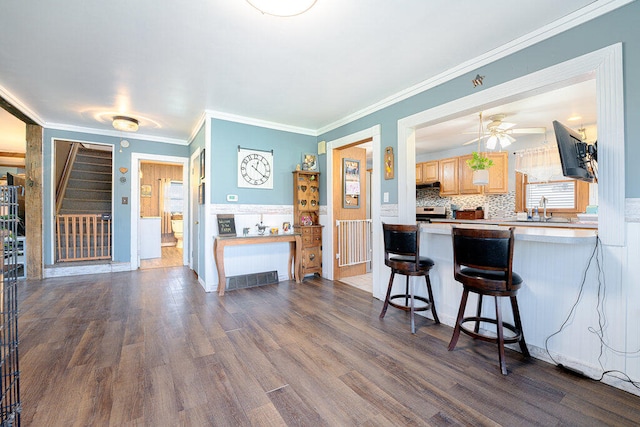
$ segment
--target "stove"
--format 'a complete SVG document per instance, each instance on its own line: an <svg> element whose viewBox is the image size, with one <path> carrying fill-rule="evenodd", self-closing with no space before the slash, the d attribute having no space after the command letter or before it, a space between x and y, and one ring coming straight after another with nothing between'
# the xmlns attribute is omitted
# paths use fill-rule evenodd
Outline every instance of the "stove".
<svg viewBox="0 0 640 427"><path fill-rule="evenodd" d="M416 207L416 221L420 222L421 221L428 221L435 218L446 218L446 208L443 206L425 206L421 207Z"/></svg>

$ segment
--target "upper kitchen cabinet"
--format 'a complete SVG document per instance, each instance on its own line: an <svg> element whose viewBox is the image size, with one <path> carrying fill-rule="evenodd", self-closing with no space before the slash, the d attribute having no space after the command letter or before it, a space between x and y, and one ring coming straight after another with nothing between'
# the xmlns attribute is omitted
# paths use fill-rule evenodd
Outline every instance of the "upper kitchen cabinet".
<svg viewBox="0 0 640 427"><path fill-rule="evenodd" d="M506 194L508 191L508 152L493 152L486 155L493 160L493 166L489 168L489 184L484 187L484 194Z"/></svg>
<svg viewBox="0 0 640 427"><path fill-rule="evenodd" d="M458 157L439 160L439 170L440 192L440 196L455 195L459 194L459 174Z"/></svg>
<svg viewBox="0 0 640 427"><path fill-rule="evenodd" d="M429 161L425 162L416 164L416 184L420 184L433 183L439 181L439 161Z"/></svg>
<svg viewBox="0 0 640 427"><path fill-rule="evenodd" d="M467 160L472 158L472 155L467 155L465 156L458 157L459 177L459 194L463 195L482 194L483 188L482 186L476 185L473 182L473 170L466 164Z"/></svg>

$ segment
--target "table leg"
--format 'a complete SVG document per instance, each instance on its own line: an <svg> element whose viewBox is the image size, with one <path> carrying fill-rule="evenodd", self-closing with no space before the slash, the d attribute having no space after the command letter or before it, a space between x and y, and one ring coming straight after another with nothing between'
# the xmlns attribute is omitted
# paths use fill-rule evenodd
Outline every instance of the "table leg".
<svg viewBox="0 0 640 427"><path fill-rule="evenodd" d="M295 273L292 276L292 266L295 265L296 258L295 257L295 246L296 248L295 242L291 241L293 242L289 242L289 249L288 270L288 274L289 280L293 280Z"/></svg>
<svg viewBox="0 0 640 427"><path fill-rule="evenodd" d="M225 292L226 284L226 280L224 268L224 246L226 245L220 243L218 239L214 239L214 258L216 267L218 271L218 277L219 281L218 286L218 295L223 296Z"/></svg>
<svg viewBox="0 0 640 427"><path fill-rule="evenodd" d="M301 283L301 276L302 254L302 239L300 235L297 234L294 236L295 240L295 263L294 268L295 278L297 283Z"/></svg>

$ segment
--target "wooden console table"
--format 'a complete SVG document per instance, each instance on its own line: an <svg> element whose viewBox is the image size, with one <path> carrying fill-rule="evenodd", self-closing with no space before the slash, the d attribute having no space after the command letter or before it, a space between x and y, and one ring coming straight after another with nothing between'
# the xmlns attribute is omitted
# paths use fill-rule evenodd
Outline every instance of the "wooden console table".
<svg viewBox="0 0 640 427"><path fill-rule="evenodd" d="M219 296L223 296L226 288L226 278L224 268L224 248L228 246L259 244L285 242L289 242L290 244L288 267L289 280L293 280L292 273L292 265L297 284L301 282L300 274L302 242L301 238L301 234L297 233L291 234L265 235L239 236L217 236L214 241L214 258L218 273L219 280L218 287L218 292Z"/></svg>

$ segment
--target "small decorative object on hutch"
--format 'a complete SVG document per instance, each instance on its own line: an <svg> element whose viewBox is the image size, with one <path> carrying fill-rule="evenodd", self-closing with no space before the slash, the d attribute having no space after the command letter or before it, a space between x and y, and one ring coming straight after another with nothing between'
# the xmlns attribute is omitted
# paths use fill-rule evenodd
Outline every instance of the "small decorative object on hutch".
<svg viewBox="0 0 640 427"><path fill-rule="evenodd" d="M322 274L322 227L319 223L319 177L320 173L306 170L293 172L294 196L293 204L294 218L294 223L293 228L294 232L302 234L301 267L301 278L310 274Z"/></svg>

